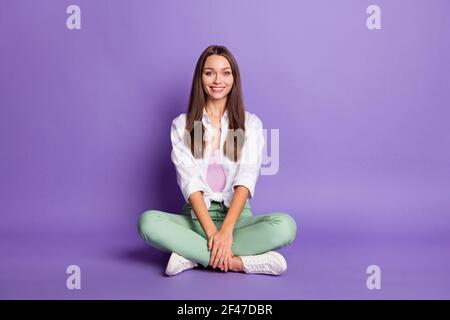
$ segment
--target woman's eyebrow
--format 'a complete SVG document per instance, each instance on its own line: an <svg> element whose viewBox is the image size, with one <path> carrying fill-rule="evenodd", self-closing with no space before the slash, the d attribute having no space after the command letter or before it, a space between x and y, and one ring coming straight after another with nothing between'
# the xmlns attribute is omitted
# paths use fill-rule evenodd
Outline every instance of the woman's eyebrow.
<svg viewBox="0 0 450 320"><path fill-rule="evenodd" d="M222 70L228 69L232 69L229 67L224 67L226 68L222 68ZM203 69L209 69L214 70L214 68L211 68L207 67Z"/></svg>

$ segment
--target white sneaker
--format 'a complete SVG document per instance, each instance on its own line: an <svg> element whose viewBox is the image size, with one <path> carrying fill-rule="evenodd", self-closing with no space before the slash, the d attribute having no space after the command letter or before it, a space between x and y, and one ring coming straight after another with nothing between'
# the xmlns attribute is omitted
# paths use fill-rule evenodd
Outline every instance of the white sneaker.
<svg viewBox="0 0 450 320"><path fill-rule="evenodd" d="M243 263L243 269L245 273L257 273L273 275L279 275L287 270L287 263L283 256L279 253L274 251L270 251L263 254L258 255L244 256L240 256Z"/></svg>
<svg viewBox="0 0 450 320"><path fill-rule="evenodd" d="M197 267L198 264L177 254L177 253L173 252L170 257L166 268L165 273L166 275L171 276L175 275L184 271L192 268Z"/></svg>

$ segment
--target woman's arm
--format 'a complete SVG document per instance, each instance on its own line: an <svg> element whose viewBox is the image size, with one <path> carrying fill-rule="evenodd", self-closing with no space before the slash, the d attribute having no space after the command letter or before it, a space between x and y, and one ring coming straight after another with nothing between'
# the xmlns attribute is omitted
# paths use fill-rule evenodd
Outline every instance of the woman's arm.
<svg viewBox="0 0 450 320"><path fill-rule="evenodd" d="M254 196L255 185L259 175L262 162L264 146L265 144L262 122L255 114L246 124L246 141L242 150L242 156L239 163L239 168L232 185L234 192L230 207L219 231L214 234L212 238L213 248L211 254L211 259L210 263L214 268L218 266L226 271L231 267L233 254L232 250L233 232L235 224L239 217L245 205L246 200Z"/></svg>
<svg viewBox="0 0 450 320"><path fill-rule="evenodd" d="M232 250L233 236L233 232L234 226L242 211L249 194L249 191L246 187L239 185L235 189L232 201L225 218L219 231L218 231L212 235L208 242L208 246L211 247L211 255L209 264L215 268L218 266L226 272L231 268L233 254Z"/></svg>
<svg viewBox="0 0 450 320"><path fill-rule="evenodd" d="M234 190L233 198L225 218L221 227L222 230L227 231L233 233L234 226L240 215L245 205L245 203L249 195L249 190L245 186L239 185Z"/></svg>
<svg viewBox="0 0 450 320"><path fill-rule="evenodd" d="M188 198L193 210L208 238L216 232L218 231L209 213L207 208L201 191L197 191L193 193Z"/></svg>

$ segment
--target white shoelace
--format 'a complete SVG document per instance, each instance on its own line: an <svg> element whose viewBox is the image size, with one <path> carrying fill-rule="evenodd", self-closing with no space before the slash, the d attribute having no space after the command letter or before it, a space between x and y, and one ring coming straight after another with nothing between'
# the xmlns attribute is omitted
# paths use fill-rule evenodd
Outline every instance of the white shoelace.
<svg viewBox="0 0 450 320"><path fill-rule="evenodd" d="M260 256L257 256L249 258L248 263L245 264L247 271L254 272L261 272L269 270L272 270L272 265L271 260L268 260L273 257L271 257L263 256L265 257Z"/></svg>
<svg viewBox="0 0 450 320"><path fill-rule="evenodd" d="M196 263L192 261L181 256L180 257L178 260L178 262L179 262L184 266L196 266Z"/></svg>

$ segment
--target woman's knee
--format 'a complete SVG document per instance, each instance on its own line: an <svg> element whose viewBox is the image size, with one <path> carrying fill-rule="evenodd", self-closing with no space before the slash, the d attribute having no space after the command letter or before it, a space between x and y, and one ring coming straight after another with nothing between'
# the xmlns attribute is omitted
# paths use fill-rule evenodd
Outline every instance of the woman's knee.
<svg viewBox="0 0 450 320"><path fill-rule="evenodd" d="M161 232L161 227L160 229L159 223L164 215L160 211L154 210L150 210L143 212L140 216L138 220L138 232L146 241L151 240L156 241L159 236Z"/></svg>
<svg viewBox="0 0 450 320"><path fill-rule="evenodd" d="M277 237L278 241L280 241L282 245L286 245L291 243L295 240L297 232L297 226L296 222L292 216L286 213L279 213L271 215L271 223L277 226Z"/></svg>

